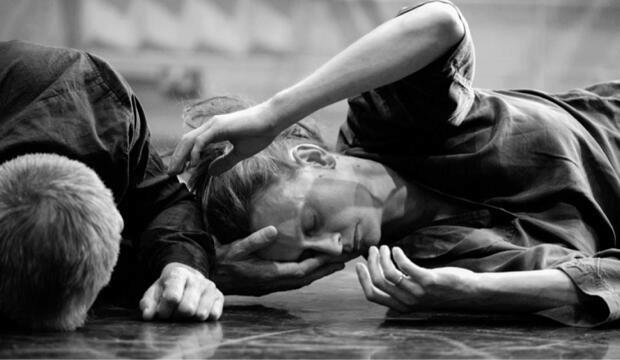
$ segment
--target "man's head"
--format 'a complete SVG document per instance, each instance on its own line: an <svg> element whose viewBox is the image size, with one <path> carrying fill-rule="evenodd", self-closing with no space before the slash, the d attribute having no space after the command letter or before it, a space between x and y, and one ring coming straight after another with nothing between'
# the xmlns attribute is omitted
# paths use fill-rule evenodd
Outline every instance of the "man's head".
<svg viewBox="0 0 620 360"><path fill-rule="evenodd" d="M102 287L108 283L118 256L123 221L115 205L112 193L102 182L95 172L82 163L55 154L28 154L13 159L0 165L0 314L22 327L38 329L72 330L82 325L89 309Z"/></svg>
<svg viewBox="0 0 620 360"><path fill-rule="evenodd" d="M227 150L228 144L209 144L201 155L199 165L193 170L189 185L201 200L206 222L220 243L228 243L245 237L264 226L273 225L278 229L278 237L274 245L260 251L260 255L267 259L290 261L318 254L337 256L358 253L368 246L366 240L378 241L380 229L380 215L373 201L372 194L359 183L358 178L345 157L327 150L316 126L304 120L283 132L264 150L238 163L231 169L216 177L209 177L208 172L209 164Z"/></svg>

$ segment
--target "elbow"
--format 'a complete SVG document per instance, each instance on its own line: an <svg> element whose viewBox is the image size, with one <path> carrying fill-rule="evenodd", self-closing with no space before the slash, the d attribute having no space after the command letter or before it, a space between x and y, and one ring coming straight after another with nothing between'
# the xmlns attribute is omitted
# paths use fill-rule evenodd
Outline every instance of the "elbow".
<svg viewBox="0 0 620 360"><path fill-rule="evenodd" d="M410 30L412 35L417 36L422 32L436 44L443 44L447 48L454 46L465 36L466 26L457 9L452 5L441 2L432 2L423 5L406 15L410 15L408 19L404 19L407 23L406 27Z"/></svg>
<svg viewBox="0 0 620 360"><path fill-rule="evenodd" d="M437 33L443 42L455 45L461 41L465 34L465 25L458 11L452 6L440 3L443 9L438 16L436 21Z"/></svg>

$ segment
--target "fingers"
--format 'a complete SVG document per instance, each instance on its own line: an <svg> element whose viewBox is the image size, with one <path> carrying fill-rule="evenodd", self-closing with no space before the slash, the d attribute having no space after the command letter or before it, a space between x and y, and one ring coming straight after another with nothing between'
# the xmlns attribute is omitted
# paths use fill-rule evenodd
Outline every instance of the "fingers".
<svg viewBox="0 0 620 360"><path fill-rule="evenodd" d="M181 139L179 143L176 147L170 160L168 168L168 173L173 174L177 174L183 171L187 161L190 160L190 167L195 166L198 162L200 158L200 154L205 145L205 144L217 141L217 134L213 129L213 122L210 118L197 128L185 134Z"/></svg>
<svg viewBox="0 0 620 360"><path fill-rule="evenodd" d="M215 320L213 321L219 320L223 312L224 298L224 297L221 292L220 294L219 292L219 296L217 296L212 306L210 314L210 319Z"/></svg>
<svg viewBox="0 0 620 360"><path fill-rule="evenodd" d="M414 277L405 270L399 270L394 264L391 257L394 251L391 252L388 246L382 245L379 250L379 263L385 278L397 288L404 291L398 293L409 300L404 301L405 303L413 305L412 295L417 298L423 294L423 289L419 286L418 277ZM411 263L401 250L399 248L401 255ZM404 279L400 277L404 275Z"/></svg>
<svg viewBox="0 0 620 360"><path fill-rule="evenodd" d="M235 148L234 148L229 151L213 160L209 166L208 173L213 176L219 175L232 168L236 164L246 157L239 156ZM196 156L196 164L199 159L200 152ZM192 152L192 159L194 158L194 154Z"/></svg>
<svg viewBox="0 0 620 360"><path fill-rule="evenodd" d="M146 291L140 303L144 320L151 320L156 316L161 319L195 319L203 321L209 319L218 320L223 312L224 295L216 287L214 283L193 268L177 263L171 263L165 267L160 278Z"/></svg>
<svg viewBox="0 0 620 360"><path fill-rule="evenodd" d="M169 319L182 299L185 291L186 281L186 276L180 271L174 271L174 270L169 273L167 277L163 279L163 290L158 303L156 312L158 317L164 319Z"/></svg>
<svg viewBox="0 0 620 360"><path fill-rule="evenodd" d="M330 256L315 256L317 257L307 258L300 262L272 262L276 267L276 273L279 278L293 278L300 279L308 276L316 272L328 274L342 269L345 267L344 263L328 263Z"/></svg>
<svg viewBox="0 0 620 360"><path fill-rule="evenodd" d="M255 252L273 243L277 235L277 229L273 226L268 226L257 231L245 238L234 242L231 245L231 251L230 260L242 259Z"/></svg>
<svg viewBox="0 0 620 360"><path fill-rule="evenodd" d="M153 319L156 313L158 301L160 297L161 293L161 288L158 282L156 282L150 286L144 294L139 304L142 314L143 319L148 321Z"/></svg>
<svg viewBox="0 0 620 360"><path fill-rule="evenodd" d="M298 265L299 269L303 276L314 271L318 269L322 266L326 264L330 257L324 256L316 256L309 258L305 259L297 263L292 263ZM339 264L342 265L344 268L344 264Z"/></svg>
<svg viewBox="0 0 620 360"><path fill-rule="evenodd" d="M390 258L389 250L386 246L382 246L383 250L383 255L382 257L377 248L373 246L369 249L368 262L367 266L371 281L374 286L402 303L409 305L414 305L415 303L414 298L405 290L400 287L402 285L408 280L404 279L397 285L395 285L403 274L395 268ZM387 269L383 269L382 263L392 265ZM386 278L385 272L391 272L391 279Z"/></svg>
<svg viewBox="0 0 620 360"><path fill-rule="evenodd" d="M398 247L395 247L391 250L394 257L394 260L400 269L410 277L413 282L425 284L426 282L426 278L431 274L428 270L418 266L409 260L409 258L404 254L403 250Z"/></svg>
<svg viewBox="0 0 620 360"><path fill-rule="evenodd" d="M223 308L224 298L223 294L217 289L213 283L207 280L209 284L203 290L195 314L197 320L204 321L208 319L213 320L218 320L222 313Z"/></svg>
<svg viewBox="0 0 620 360"><path fill-rule="evenodd" d="M319 279L329 275L337 271L344 269L345 265L344 263L330 263L323 266L309 270L312 268L302 269L299 275L302 275L298 278L300 286L299 287L307 285Z"/></svg>
<svg viewBox="0 0 620 360"><path fill-rule="evenodd" d="M185 134L177 145L171 157L168 167L168 173L172 174L176 174L181 173L184 169L189 156L194 146L194 143L197 135L206 124L206 123L199 127Z"/></svg>
<svg viewBox="0 0 620 360"><path fill-rule="evenodd" d="M216 118L211 118L205 122L202 126L195 130L193 130L198 132L193 141L193 145L190 151L190 167L194 167L199 163L202 150L206 144L216 142L219 140L217 131L215 129L218 128L212 125ZM230 150L230 152L234 150Z"/></svg>
<svg viewBox="0 0 620 360"><path fill-rule="evenodd" d="M378 257L380 266L386 279L392 283L396 284L402 281L401 276L406 275L396 268L390 258L391 254L389 248L384 245L379 248L379 255Z"/></svg>
<svg viewBox="0 0 620 360"><path fill-rule="evenodd" d="M409 307L374 286L368 268L362 263L357 263L356 268L357 276L366 297L369 301L403 312L407 312Z"/></svg>
<svg viewBox="0 0 620 360"><path fill-rule="evenodd" d="M186 285L183 293L182 298L176 306L176 308L172 314L172 317L180 319L185 319L193 317L197 313L201 299L201 298L206 290L204 284L197 284L197 280L191 278L186 281Z"/></svg>

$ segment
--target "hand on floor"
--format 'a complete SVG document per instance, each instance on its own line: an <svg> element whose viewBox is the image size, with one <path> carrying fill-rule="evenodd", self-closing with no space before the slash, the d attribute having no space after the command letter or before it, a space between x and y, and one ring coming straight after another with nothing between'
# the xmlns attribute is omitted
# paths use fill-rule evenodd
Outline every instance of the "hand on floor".
<svg viewBox="0 0 620 360"><path fill-rule="evenodd" d="M147 290L140 302L140 307L144 320L150 320L156 317L162 319L192 319L200 321L211 320L218 320L222 314L224 301L224 296L216 287L214 283L206 278L203 274L189 266L178 263L170 263L164 267L160 277Z"/></svg>

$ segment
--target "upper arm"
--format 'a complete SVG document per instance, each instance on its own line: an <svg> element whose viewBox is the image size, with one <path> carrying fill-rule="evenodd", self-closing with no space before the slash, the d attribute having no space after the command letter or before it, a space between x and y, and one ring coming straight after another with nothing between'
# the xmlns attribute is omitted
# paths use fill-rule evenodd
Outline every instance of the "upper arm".
<svg viewBox="0 0 620 360"><path fill-rule="evenodd" d="M433 1L405 10L394 20L398 21L403 31L412 36L418 37L423 36L435 44L440 55L444 53L461 41L465 35L466 27L459 12L454 5L440 1Z"/></svg>

